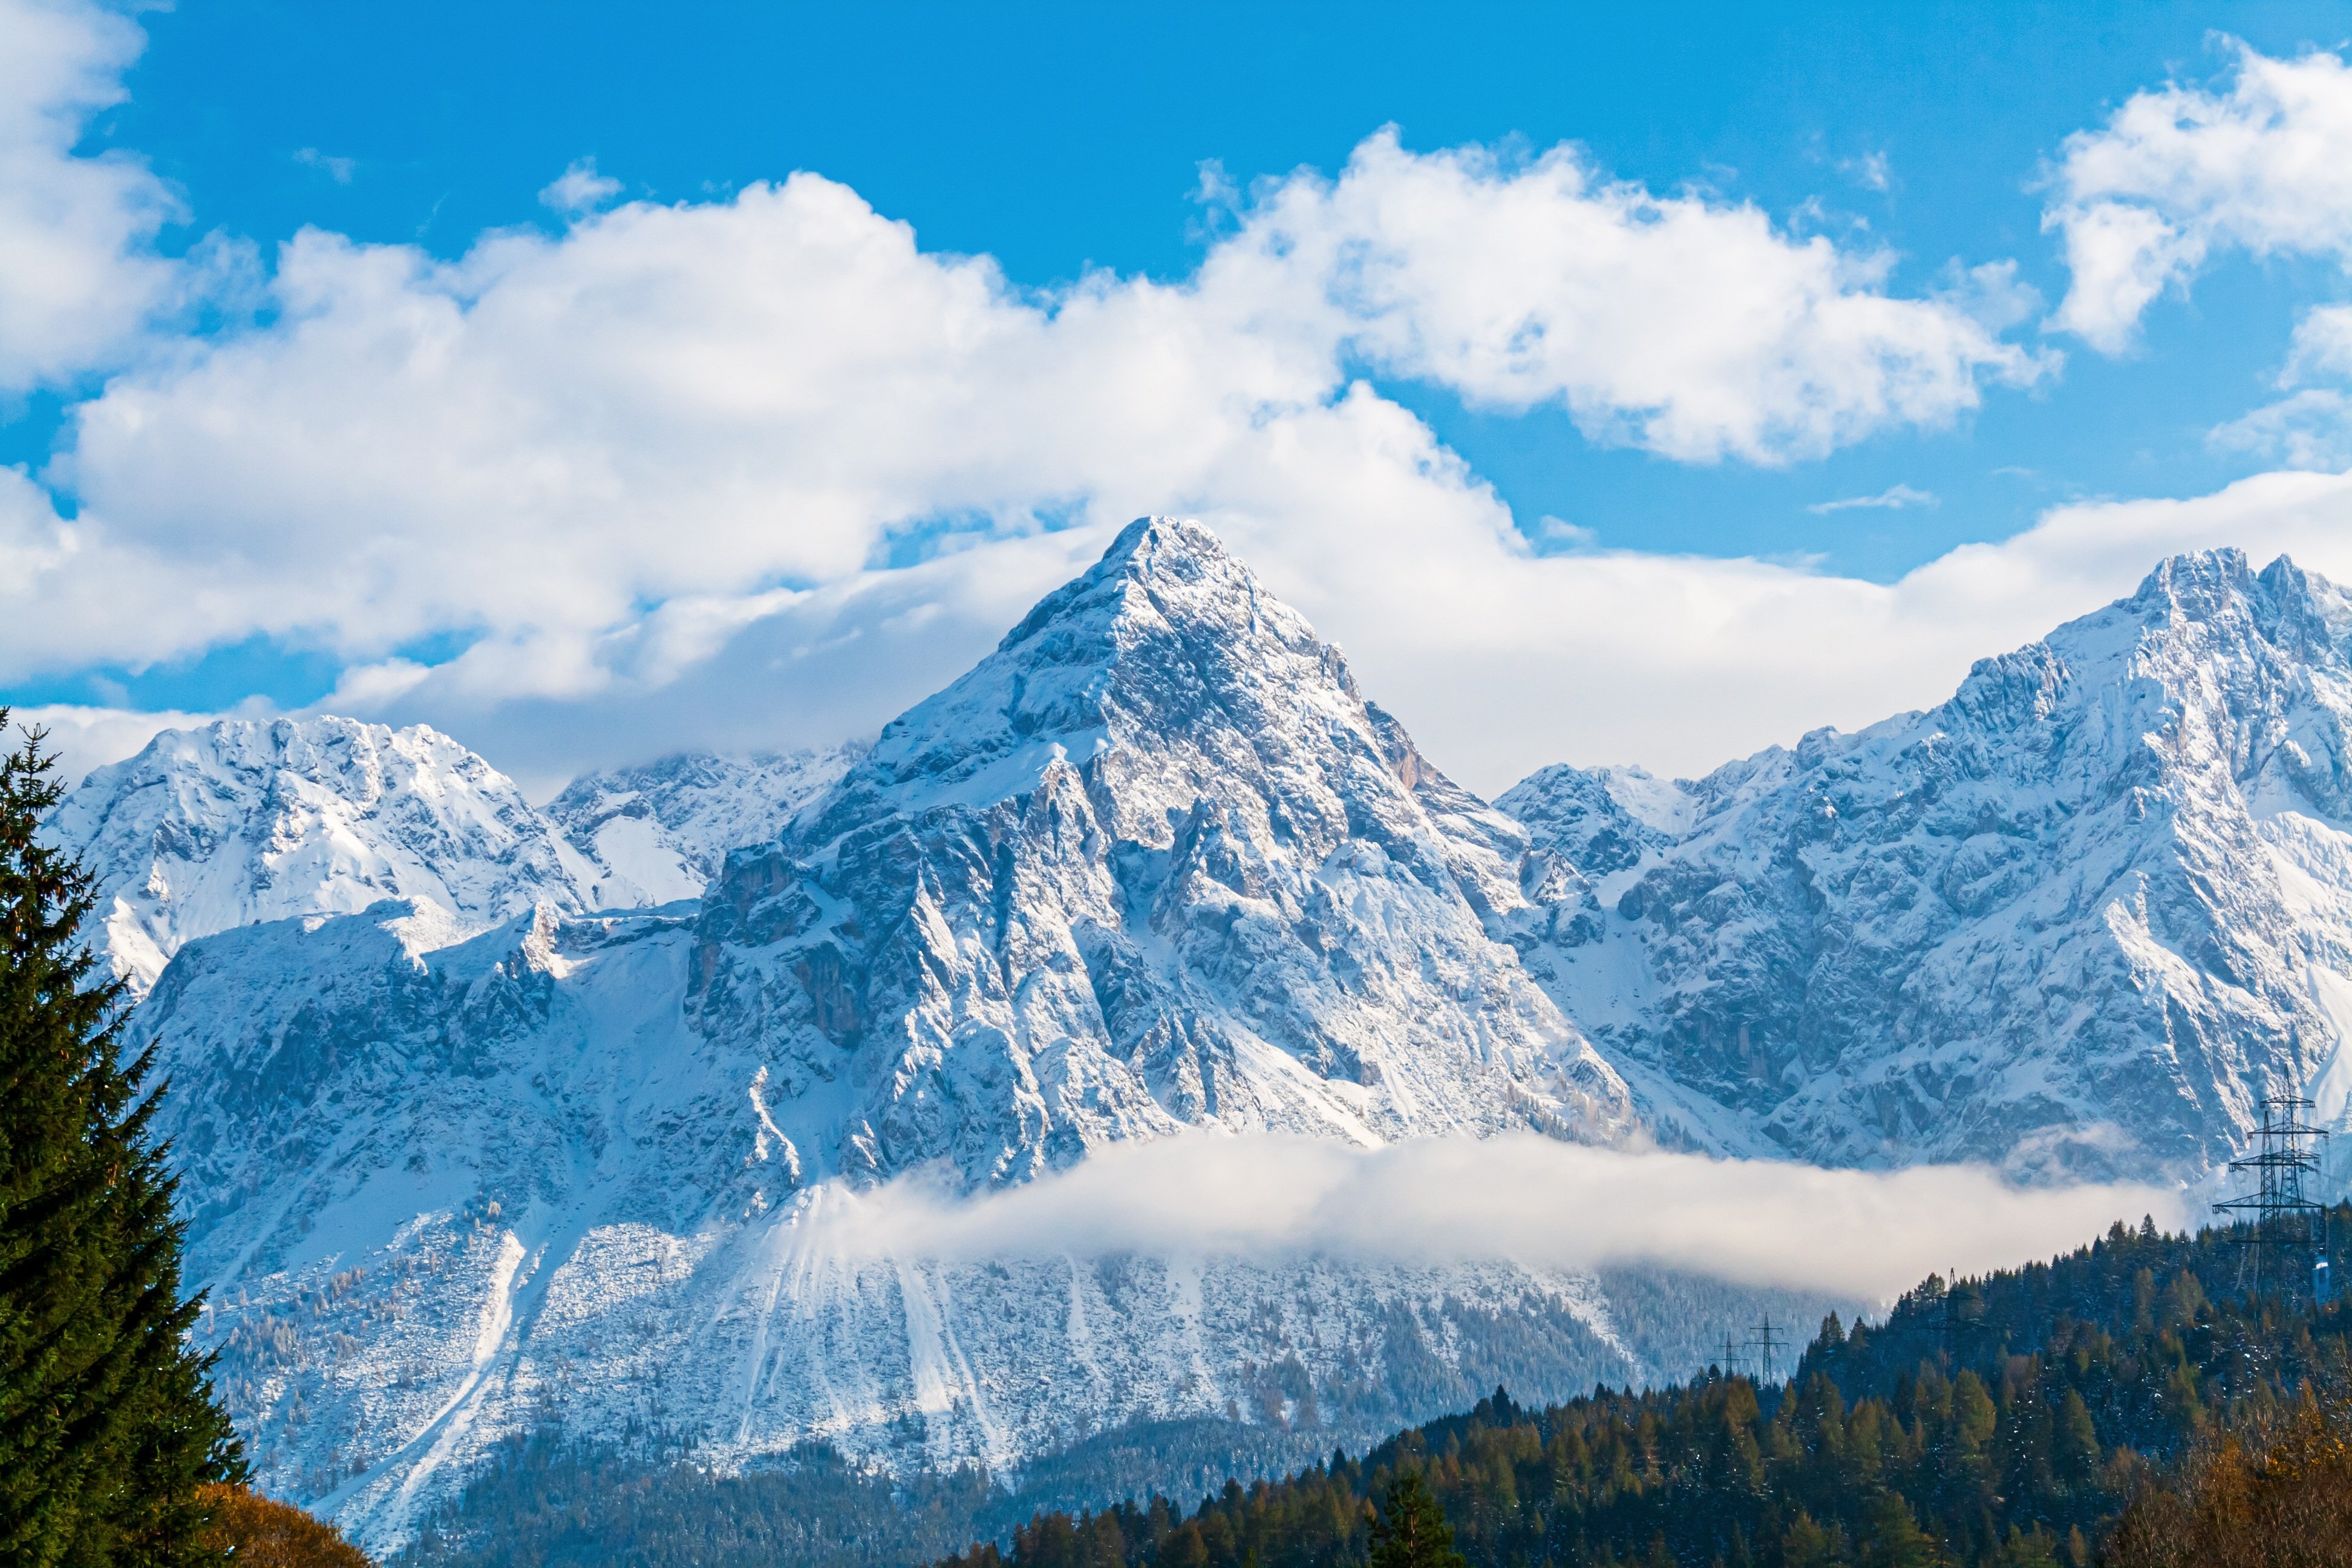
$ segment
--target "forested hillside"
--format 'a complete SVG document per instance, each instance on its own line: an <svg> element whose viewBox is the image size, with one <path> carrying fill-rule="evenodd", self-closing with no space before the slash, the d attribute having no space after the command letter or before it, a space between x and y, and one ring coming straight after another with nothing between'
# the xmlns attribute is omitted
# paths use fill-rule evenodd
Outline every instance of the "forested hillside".
<svg viewBox="0 0 2352 1568"><path fill-rule="evenodd" d="M1189 1511L1158 1499L1089 1514L1041 1514L1013 1532L1009 1549L984 1543L949 1562L950 1568L1326 1568L1364 1561L1377 1499L1401 1471L1423 1472L1473 1568L1538 1564L1983 1565L2084 1564L2131 1496L2203 1433L2262 1428L2309 1389L2344 1388L2351 1312L2241 1289L2245 1257L2231 1231L2180 1237L2118 1226L2096 1244L2047 1263L1953 1285L1931 1277L1874 1328L1826 1321L1786 1384L1717 1370L1689 1385L1638 1394L1607 1391L1540 1411L1520 1407L1501 1390L1469 1413L1402 1433L1358 1459L1340 1456L1281 1482L1227 1487Z"/></svg>

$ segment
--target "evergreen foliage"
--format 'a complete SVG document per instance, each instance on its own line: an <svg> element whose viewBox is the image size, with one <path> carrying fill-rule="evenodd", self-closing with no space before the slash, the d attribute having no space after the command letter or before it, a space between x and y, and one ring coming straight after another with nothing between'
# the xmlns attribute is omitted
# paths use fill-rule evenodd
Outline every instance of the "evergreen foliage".
<svg viewBox="0 0 2352 1568"><path fill-rule="evenodd" d="M243 1479L235 1437L185 1338L199 1308L180 1295L181 1232L173 1214L173 1183L148 1128L155 1100L141 1097L149 1059L121 1060L121 988L104 979L77 932L91 908L89 880L77 863L37 837L42 817L62 795L37 731L0 757L0 1563L11 1568L218 1563L222 1554L205 1540L205 1483Z"/></svg>
<svg viewBox="0 0 2352 1568"><path fill-rule="evenodd" d="M2352 1387L2352 1311L2237 1294L2242 1255L2223 1232L2166 1237L2144 1224L2057 1260L1956 1285L1933 1278L1900 1300L1883 1326L1826 1321L1790 1383L1766 1388L1717 1369L1683 1387L1637 1394L1607 1391L1539 1411L1519 1408L1500 1389L1469 1414L1402 1433L1357 1461L1341 1455L1280 1482L1227 1486L1188 1515L1160 1498L1077 1515L1040 1515L1012 1533L1010 1549L985 1542L948 1562L954 1568L1350 1568L1372 1550L1376 1499L1409 1472L1425 1480L1469 1565L1505 1568L1547 1563L1764 1568L2082 1568L2131 1500L2152 1494L2163 1466L2225 1431L2255 1429L2294 1409L2304 1387Z"/></svg>
<svg viewBox="0 0 2352 1568"><path fill-rule="evenodd" d="M1417 1471L1406 1470L1390 1483L1380 1514L1370 1522L1368 1568L1466 1568L1466 1560L1454 1546L1454 1534L1442 1510Z"/></svg>
<svg viewBox="0 0 2352 1568"><path fill-rule="evenodd" d="M443 1511L395 1563L401 1568L891 1568L937 1556L988 1524L991 1484L977 1471L912 1479L900 1488L850 1468L827 1450L808 1450L780 1468L719 1477L681 1459L651 1465L541 1436L508 1442L488 1471L469 1487L459 1505Z"/></svg>

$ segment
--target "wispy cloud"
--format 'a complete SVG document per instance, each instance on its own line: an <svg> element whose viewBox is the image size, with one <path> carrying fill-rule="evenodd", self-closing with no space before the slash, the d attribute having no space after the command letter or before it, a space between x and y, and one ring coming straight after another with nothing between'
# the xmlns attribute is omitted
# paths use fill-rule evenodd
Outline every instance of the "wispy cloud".
<svg viewBox="0 0 2352 1568"><path fill-rule="evenodd" d="M1939 499L1934 494L1900 483L1874 495L1845 498L1811 505L1807 510L1813 514L1828 514L1844 510L1871 509L1901 510L1917 507L1932 507L1939 504Z"/></svg>
<svg viewBox="0 0 2352 1568"><path fill-rule="evenodd" d="M2167 289L2184 291L2216 256L2235 249L2261 258L2306 256L2352 269L2352 69L2339 53L2310 51L2292 58L2271 58L2230 38L2235 73L2212 89L2174 82L2133 95L2101 128L2074 133L2048 180L2054 195L2042 226L2063 236L2071 289L2046 328L2073 331L2103 352L2119 353L2132 344L2144 312Z"/></svg>
<svg viewBox="0 0 2352 1568"><path fill-rule="evenodd" d="M316 148L304 147L293 154L295 163L323 172L338 184L351 184L357 165L355 160L350 157L325 154Z"/></svg>
<svg viewBox="0 0 2352 1568"><path fill-rule="evenodd" d="M1367 1151L1302 1139L1199 1133L1099 1150L1073 1170L968 1201L919 1177L817 1206L820 1243L846 1253L947 1260L1123 1254L1278 1259L1321 1254L1365 1262L1429 1264L1493 1261L1579 1269L1645 1262L1748 1285L1822 1290L1885 1301L1933 1270L1980 1271L2041 1258L2087 1242L2117 1219L2179 1226L2188 1217L2176 1190L2143 1185L2019 1188L1980 1167L1925 1167L1890 1173L1596 1149L1526 1135L1419 1141Z"/></svg>
<svg viewBox="0 0 2352 1568"><path fill-rule="evenodd" d="M1843 161L1838 166L1840 171L1865 189L1883 194L1891 191L1894 184L1888 155L1883 150L1871 152L1858 158Z"/></svg>
<svg viewBox="0 0 2352 1568"><path fill-rule="evenodd" d="M541 203L557 212L574 216L593 211L606 204L621 192L621 182L597 174L593 158L583 158L571 164L563 174L539 193Z"/></svg>

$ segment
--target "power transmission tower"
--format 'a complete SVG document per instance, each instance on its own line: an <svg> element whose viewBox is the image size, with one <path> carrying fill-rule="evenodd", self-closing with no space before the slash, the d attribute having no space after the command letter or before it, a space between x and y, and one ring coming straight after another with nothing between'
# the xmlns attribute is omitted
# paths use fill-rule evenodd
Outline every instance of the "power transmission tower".
<svg viewBox="0 0 2352 1568"><path fill-rule="evenodd" d="M1724 1338L1722 1369L1724 1376L1727 1379L1737 1376L1737 1365L1731 1336L1727 1330Z"/></svg>
<svg viewBox="0 0 2352 1568"><path fill-rule="evenodd" d="M2255 1173L2256 1191L2213 1205L2217 1210L2248 1217L2240 1232L2228 1238L2245 1248L2240 1281L2251 1271L2253 1289L2258 1295L2267 1280L2282 1294L2294 1295L2298 1279L2309 1276L2315 1291L2321 1290L2328 1247L2326 1207L2305 1195L2305 1177L2316 1175L2320 1162L2311 1140L2327 1138L2327 1131L2306 1124L2301 1117L2313 1109L2313 1101L2292 1096L2272 1096L2262 1100L2263 1123L2254 1134L2255 1151L2229 1163L2231 1171Z"/></svg>
<svg viewBox="0 0 2352 1568"><path fill-rule="evenodd" d="M1786 1347L1787 1340L1777 1336L1768 1312L1756 1331L1758 1336L1748 1342L1749 1348L1757 1352L1758 1383L1769 1385L1776 1381L1776 1352Z"/></svg>

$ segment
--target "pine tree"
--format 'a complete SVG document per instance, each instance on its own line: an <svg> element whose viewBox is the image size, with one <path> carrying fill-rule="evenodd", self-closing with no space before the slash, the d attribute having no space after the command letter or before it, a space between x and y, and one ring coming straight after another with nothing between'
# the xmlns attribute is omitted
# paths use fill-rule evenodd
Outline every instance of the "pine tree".
<svg viewBox="0 0 2352 1568"><path fill-rule="evenodd" d="M76 861L36 837L42 818L62 795L37 731L0 758L0 1566L14 1568L111 1568L115 1564L200 1565L226 1560L205 1541L204 1483L243 1480L244 1468L231 1429L208 1384L209 1363L185 1343L199 1306L180 1297L181 1230L173 1215L173 1183L149 1128L156 1099L142 1095L150 1058L121 1062L122 988L101 976L77 931L92 909L89 878Z"/></svg>
<svg viewBox="0 0 2352 1568"><path fill-rule="evenodd" d="M1932 1568L1942 1560L1935 1542L1920 1527L1913 1510L1900 1496L1888 1491L1874 1499L1870 1509L1867 1532L1862 1542L1862 1562L1871 1568Z"/></svg>
<svg viewBox="0 0 2352 1568"><path fill-rule="evenodd" d="M1435 1499L1429 1493L1419 1472L1408 1470L1397 1477L1388 1489L1381 1513L1371 1525L1368 1568L1467 1568L1466 1558L1454 1547L1454 1533Z"/></svg>
<svg viewBox="0 0 2352 1568"><path fill-rule="evenodd" d="M1844 1558L1843 1542L1830 1530L1823 1527L1801 1510L1788 1528L1781 1544L1781 1561L1785 1568L1826 1568Z"/></svg>

